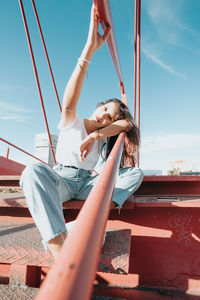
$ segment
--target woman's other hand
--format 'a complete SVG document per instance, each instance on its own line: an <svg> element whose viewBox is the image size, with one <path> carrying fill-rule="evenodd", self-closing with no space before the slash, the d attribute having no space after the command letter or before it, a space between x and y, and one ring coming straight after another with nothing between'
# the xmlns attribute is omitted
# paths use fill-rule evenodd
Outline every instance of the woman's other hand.
<svg viewBox="0 0 200 300"><path fill-rule="evenodd" d="M99 132L95 131L91 133L85 138L80 146L80 158L83 163L84 158L86 158L90 152L94 143L94 142L98 137L98 133Z"/></svg>
<svg viewBox="0 0 200 300"><path fill-rule="evenodd" d="M103 35L104 36L101 36L98 30L99 30L99 20L98 13L96 8L93 3L93 5L91 11L91 17L89 30L87 42L88 46L95 51L101 47L105 42L107 39L109 35L111 30L111 26L109 25Z"/></svg>

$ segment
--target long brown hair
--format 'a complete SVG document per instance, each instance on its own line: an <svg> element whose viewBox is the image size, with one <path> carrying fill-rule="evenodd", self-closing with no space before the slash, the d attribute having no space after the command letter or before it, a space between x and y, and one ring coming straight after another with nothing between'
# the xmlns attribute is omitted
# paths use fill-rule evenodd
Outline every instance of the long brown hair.
<svg viewBox="0 0 200 300"><path fill-rule="evenodd" d="M128 108L124 103L119 100L115 98L111 99L110 99L105 102L99 102L98 106L106 104L110 102L113 102L119 105L119 116L118 120L121 119L125 119L129 121L131 125L131 128L126 134L124 146L121 160L120 164L120 168L127 166L135 166L135 154L137 150L139 147L140 141L140 137L139 130L135 124L133 120L133 118ZM107 143L103 145L102 149L102 151L104 147L106 147L104 156L102 153L102 158L106 161L119 135L115 135L117 136L113 136L109 137Z"/></svg>

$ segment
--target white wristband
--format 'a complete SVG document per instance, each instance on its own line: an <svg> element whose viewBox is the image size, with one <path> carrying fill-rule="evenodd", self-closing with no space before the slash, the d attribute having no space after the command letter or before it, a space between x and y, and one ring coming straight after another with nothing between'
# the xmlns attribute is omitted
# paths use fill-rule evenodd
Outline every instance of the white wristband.
<svg viewBox="0 0 200 300"><path fill-rule="evenodd" d="M88 60L84 58L80 57L80 58L77 59L80 60L81 60L86 62L90 64L92 63Z"/></svg>

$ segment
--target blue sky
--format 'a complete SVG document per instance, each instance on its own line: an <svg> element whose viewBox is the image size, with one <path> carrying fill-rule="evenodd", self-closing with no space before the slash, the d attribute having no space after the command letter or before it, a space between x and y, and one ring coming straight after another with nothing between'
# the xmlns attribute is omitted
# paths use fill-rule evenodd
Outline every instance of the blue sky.
<svg viewBox="0 0 200 300"><path fill-rule="evenodd" d="M200 161L200 123L199 119L200 103L200 22L199 18L200 6L200 0L142 0L141 49L141 159L140 164L143 169L161 169L171 161L183 160L194 161ZM0 33L1 38L0 65L0 137L4 138L29 152L34 154L34 139L36 133L46 132L45 126L22 19L18 1L14 0L0 1ZM63 91L85 43L89 24L91 1L87 0L74 0L70 1L62 0L35 1L61 102ZM120 92L117 77L106 45L95 54L90 66L78 106L78 113L84 117L89 117L99 101L114 97L120 98ZM133 80L134 0L110 0L123 78L129 107L133 111ZM58 134L57 125L60 115L43 50L32 7L31 1L25 0L24 5L40 81L50 129L52 133ZM10 158L26 163L30 158L11 147ZM0 155L4 155L7 145L0 141Z"/></svg>

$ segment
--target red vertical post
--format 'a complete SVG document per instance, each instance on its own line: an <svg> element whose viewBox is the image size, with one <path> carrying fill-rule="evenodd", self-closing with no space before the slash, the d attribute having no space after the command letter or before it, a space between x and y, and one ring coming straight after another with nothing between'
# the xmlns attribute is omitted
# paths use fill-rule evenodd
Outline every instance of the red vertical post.
<svg viewBox="0 0 200 300"><path fill-rule="evenodd" d="M138 0L138 22L137 39L137 97L137 106L138 110L137 121L137 125L140 130L140 43L141 25L141 0ZM137 167L139 167L139 164L140 154L138 149L137 156Z"/></svg>
<svg viewBox="0 0 200 300"><path fill-rule="evenodd" d="M57 100L59 106L60 112L62 111L60 102L56 86L52 70L48 54L44 39L40 23L36 8L34 0L32 0L32 4L34 11L35 15L39 30L40 34L44 49L47 61L49 68L49 69L51 76L55 92Z"/></svg>
<svg viewBox="0 0 200 300"><path fill-rule="evenodd" d="M6 153L5 157L8 159L9 157L9 153L10 151L9 146L7 146Z"/></svg>
<svg viewBox="0 0 200 300"><path fill-rule="evenodd" d="M49 142L53 159L54 163L56 163L55 155L54 152L52 143L49 129L47 119L45 110L43 100L42 94L40 86L39 79L36 66L33 52L31 42L29 33L27 24L24 10L22 0L19 0L19 2L21 10L23 20L27 37L29 48L33 65L33 67L35 75L37 85L39 94L42 107L44 117L47 131L49 139Z"/></svg>
<svg viewBox="0 0 200 300"><path fill-rule="evenodd" d="M133 112L134 118L134 123L136 119L136 84L137 78L136 69L137 59L136 61L137 57L137 30L138 14L138 0L135 0L135 10L134 27L134 108Z"/></svg>

